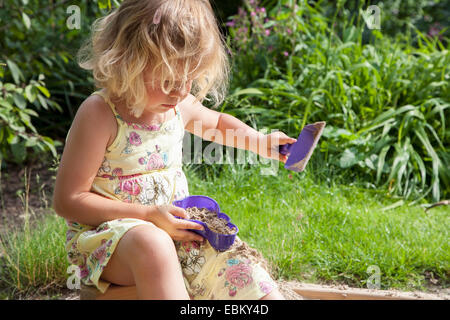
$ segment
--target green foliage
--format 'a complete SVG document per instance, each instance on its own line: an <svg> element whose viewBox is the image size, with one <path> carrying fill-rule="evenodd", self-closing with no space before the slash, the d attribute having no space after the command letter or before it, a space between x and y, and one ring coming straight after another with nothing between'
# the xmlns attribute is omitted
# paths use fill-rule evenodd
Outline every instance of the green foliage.
<svg viewBox="0 0 450 320"><path fill-rule="evenodd" d="M392 193L416 199L424 197L435 200L449 195L450 185L449 131L446 122L450 115L449 73L450 53L437 37L429 37L416 30L418 46L413 46L409 37L398 37L394 40L377 30L371 30L369 42L363 42L363 33L366 29L363 19L352 16L342 24L334 24L341 12L337 11L328 19L319 4L312 6L306 0L293 5L290 1L281 1L268 13L255 2L246 2L246 9L240 9L238 15L229 22L231 39L230 43L234 48L234 72L232 82L232 94L222 109L252 123L259 128L279 129L295 137L306 123L322 120L328 121L321 144L321 150L325 155L325 160L352 180L359 178L368 182L367 187L384 186Z"/></svg>
<svg viewBox="0 0 450 320"><path fill-rule="evenodd" d="M440 39L448 38L450 34L450 26L448 17L450 16L450 6L448 6L448 1L442 0L370 0L350 1L342 0L338 1L332 0L318 0L309 2L312 6L319 7L326 17L333 17L338 9L337 20L340 24L352 19L358 19L362 9L364 12L369 6L374 5L378 6L380 10L380 18L382 33L394 37L409 31L410 25L414 25L418 29L425 33L432 35L439 35ZM280 0L261 0L259 4L269 10L277 6Z"/></svg>
<svg viewBox="0 0 450 320"><path fill-rule="evenodd" d="M31 117L38 117L37 112L31 107L48 109L50 104L56 108L59 106L49 99L50 95L43 81L43 74L36 80L31 80L24 88L12 83L0 83L0 161L5 158L21 164L27 158L27 148L31 148L36 152L50 150L53 156L56 156L55 142L50 138L39 134L31 121ZM16 83L20 83L20 78L22 74L13 61L6 60Z"/></svg>
<svg viewBox="0 0 450 320"><path fill-rule="evenodd" d="M95 18L100 16L113 5L117 5L117 1L102 0L95 3L84 0L76 3L80 11L80 28L69 26L68 21L73 12L68 10L72 3L65 1L56 2L52 1L23 0L19 3L13 0L5 0L0 11L0 62L4 62L0 74L0 82L2 90L0 97L0 149L5 160L21 163L28 160L33 156L39 156L39 151L51 151L52 155L56 155L55 147L62 144L59 140L63 141L80 101L90 94L93 87L93 81L89 74L77 66L75 55L84 40L89 36L90 26Z"/></svg>
<svg viewBox="0 0 450 320"><path fill-rule="evenodd" d="M374 1L366 1L368 4L380 6L382 30L391 35L408 31L410 24L430 35L439 34L441 39L450 35L449 22L448 18L450 14L450 8L447 1L437 0L397 0L389 1L378 0Z"/></svg>

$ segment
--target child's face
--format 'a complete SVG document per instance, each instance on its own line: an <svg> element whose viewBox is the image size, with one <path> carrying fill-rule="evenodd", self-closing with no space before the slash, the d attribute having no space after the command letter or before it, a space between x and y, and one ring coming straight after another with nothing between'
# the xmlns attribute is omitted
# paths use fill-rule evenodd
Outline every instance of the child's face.
<svg viewBox="0 0 450 320"><path fill-rule="evenodd" d="M149 75L145 75L144 79L146 86L148 97L148 110L158 113L163 113L172 108L187 97L191 90L192 84L192 80L187 82L184 88L181 88L181 81L175 82L174 89L168 94L164 93L162 89L158 86L153 87L149 78ZM161 80L157 79L154 84L159 84Z"/></svg>

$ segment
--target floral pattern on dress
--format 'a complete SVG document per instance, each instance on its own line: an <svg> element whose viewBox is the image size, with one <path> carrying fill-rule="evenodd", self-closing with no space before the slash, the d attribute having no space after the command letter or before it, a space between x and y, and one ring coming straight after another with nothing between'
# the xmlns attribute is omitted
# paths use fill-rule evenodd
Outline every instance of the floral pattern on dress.
<svg viewBox="0 0 450 320"><path fill-rule="evenodd" d="M111 254L108 250L112 243L112 240L103 239L100 246L96 249L94 251L91 256L91 260L97 260L98 264L102 265L106 259L107 258L109 258Z"/></svg>
<svg viewBox="0 0 450 320"><path fill-rule="evenodd" d="M130 196L134 196L138 195L141 191L141 188L139 184L137 179L130 179L128 180L122 181L119 183L119 187L121 191L130 195Z"/></svg>
<svg viewBox="0 0 450 320"><path fill-rule="evenodd" d="M181 243L182 250L178 250L178 255L181 266L182 266L183 274L188 277L200 273L201 270L206 261L205 257L202 254L201 246L199 242L195 241L190 241L186 242Z"/></svg>
<svg viewBox="0 0 450 320"><path fill-rule="evenodd" d="M229 259L226 261L227 267L221 269L218 274L218 277L225 275L224 287L228 288L228 293L230 297L234 297L239 289L243 289L253 283L253 278L252 274L253 270L249 260L245 259L241 260L235 259Z"/></svg>
<svg viewBox="0 0 450 320"><path fill-rule="evenodd" d="M265 294L269 294L274 288L273 284L267 281L260 281L259 283L258 281L259 289Z"/></svg>
<svg viewBox="0 0 450 320"><path fill-rule="evenodd" d="M110 163L106 157L104 157L104 158L101 165L99 169L98 168L97 176L101 176L108 175L111 171Z"/></svg>
<svg viewBox="0 0 450 320"><path fill-rule="evenodd" d="M170 201L172 195L171 188L172 184L168 178L160 176L153 176L137 174L136 175L124 176L119 177L119 181L114 191L115 195L121 200L128 203L137 203L147 205L167 203Z"/></svg>
<svg viewBox="0 0 450 320"><path fill-rule="evenodd" d="M138 160L139 164L145 166L145 169L149 171L154 170L158 170L166 168L168 163L168 156L166 152L161 152L161 149L159 145L155 145L155 152L147 152L147 155L139 158Z"/></svg>
<svg viewBox="0 0 450 320"><path fill-rule="evenodd" d="M197 284L190 287L189 290L190 294L194 296L195 297L200 296L204 296L206 292L206 288L205 284L201 283L203 284Z"/></svg>
<svg viewBox="0 0 450 320"><path fill-rule="evenodd" d="M123 169L121 168L114 168L112 171L111 168L110 163L106 157L104 157L104 159L97 173L97 177L108 178L109 180L113 180L115 179L123 174Z"/></svg>
<svg viewBox="0 0 450 320"><path fill-rule="evenodd" d="M125 148L121 151L121 153L130 154L132 151L133 146L136 147L141 145L142 143L142 141L140 135L134 131L131 131L129 135L126 138L126 144Z"/></svg>

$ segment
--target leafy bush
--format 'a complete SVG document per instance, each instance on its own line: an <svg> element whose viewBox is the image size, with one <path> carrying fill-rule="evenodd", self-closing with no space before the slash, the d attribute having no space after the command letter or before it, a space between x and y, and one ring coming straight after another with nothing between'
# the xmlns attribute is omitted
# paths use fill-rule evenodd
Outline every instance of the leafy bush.
<svg viewBox="0 0 450 320"><path fill-rule="evenodd" d="M425 33L439 36L441 40L450 35L449 22L448 18L450 13L450 8L447 1L437 0L396 0L392 1L378 0L367 1L367 5L375 5L379 6L381 15L381 24L383 32L392 35L400 33L407 32L411 25Z"/></svg>
<svg viewBox="0 0 450 320"><path fill-rule="evenodd" d="M442 41L450 35L449 21L450 9L446 0L372 0L350 1L320 0L309 1L312 5L321 7L321 10L326 17L332 17L336 12L338 3L341 9L337 17L338 24L354 18L359 18L361 9L367 10L369 6L374 5L378 6L380 10L380 24L383 34L394 36L408 32L412 25L424 33L431 35L438 35ZM279 0L260 0L261 5L270 10L278 5Z"/></svg>
<svg viewBox="0 0 450 320"><path fill-rule="evenodd" d="M23 0L19 3L12 0L2 1L0 13L0 62L4 68L0 72L0 148L3 159L21 163L33 156L39 156L38 151L50 151L55 156L55 147L63 144L56 139L63 141L79 103L92 91L93 82L88 73L77 66L75 56L76 52L82 41L88 37L91 23L103 10L111 7L111 1L105 0L97 1L93 4L86 0L77 2L80 12L80 28L70 29L67 23L71 13L67 9L71 4L66 1L55 3L51 1Z"/></svg>
<svg viewBox="0 0 450 320"><path fill-rule="evenodd" d="M35 151L45 152L49 149L56 158L55 142L50 138L39 134L31 121L31 117L38 117L38 113L27 105L33 104L39 108L44 108L48 109L48 105L52 102L48 99L50 95L43 81L43 75L40 75L38 80L32 80L26 85L19 86L12 83L0 83L0 164L4 158L11 160L21 164L27 157L27 148L31 148ZM14 62L7 60L17 85L19 82L19 78L20 72ZM3 73L0 72L0 79Z"/></svg>
<svg viewBox="0 0 450 320"><path fill-rule="evenodd" d="M234 72L232 82L232 94L223 109L261 127L279 129L295 137L307 122L324 120L328 122L321 145L326 161L348 175L351 167L351 179L360 178L368 182L368 186L386 186L392 193L417 199L427 196L435 201L449 194L450 182L449 131L445 123L449 116L449 78L448 67L450 60L448 47L444 47L438 37L429 37L417 30L417 48L412 45L410 37L389 38L377 30L372 30L369 43L363 43L364 20L349 17L344 24L335 24L342 8L343 1L337 1L338 9L331 18L326 17L321 6L302 1L295 5L292 1L280 1L269 13L255 1L251 0L227 24L230 29L230 43L234 49Z"/></svg>

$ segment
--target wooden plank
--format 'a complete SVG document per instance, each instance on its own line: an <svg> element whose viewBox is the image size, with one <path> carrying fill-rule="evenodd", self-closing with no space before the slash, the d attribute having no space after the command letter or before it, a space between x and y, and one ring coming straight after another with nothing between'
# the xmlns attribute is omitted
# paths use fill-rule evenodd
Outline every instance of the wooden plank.
<svg viewBox="0 0 450 320"><path fill-rule="evenodd" d="M96 299L97 300L137 300L137 294L136 287L134 286L120 286L110 285L110 287L104 294L100 294Z"/></svg>
<svg viewBox="0 0 450 320"><path fill-rule="evenodd" d="M80 294L80 299L83 300L137 300L137 294L135 286L124 286L110 285L103 295L99 290L92 286L82 286Z"/></svg>
<svg viewBox="0 0 450 320"><path fill-rule="evenodd" d="M331 300L417 300L430 299L435 300L440 299L434 295L422 293L421 294L412 292L411 293L369 289L350 288L340 289L327 286L308 284L302 284L293 288L294 291L306 299Z"/></svg>
<svg viewBox="0 0 450 320"><path fill-rule="evenodd" d="M345 288L341 289L329 286L313 284L301 284L289 282L291 289L305 299L328 300L425 300L440 300L445 298L432 294L413 292L402 292L386 290L363 289L357 288ZM137 300L136 286L123 286L111 285L105 293L101 294L99 290L92 286L88 286L82 285L80 296L80 300Z"/></svg>

